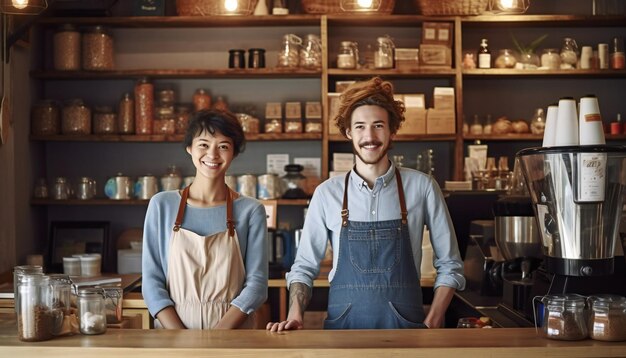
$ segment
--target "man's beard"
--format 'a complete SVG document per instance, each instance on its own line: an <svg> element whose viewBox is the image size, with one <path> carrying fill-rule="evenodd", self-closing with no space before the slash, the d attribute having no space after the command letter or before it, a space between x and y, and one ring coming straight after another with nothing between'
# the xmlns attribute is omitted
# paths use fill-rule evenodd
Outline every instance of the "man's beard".
<svg viewBox="0 0 626 358"><path fill-rule="evenodd" d="M390 143L383 147L379 155L372 160L367 160L363 157L358 149L354 143L353 146L353 151L355 155L357 155L364 164L372 165L380 162L386 156L388 152L391 147ZM361 148L367 145L382 145L382 142L376 141L368 141L370 142L365 142L357 145Z"/></svg>

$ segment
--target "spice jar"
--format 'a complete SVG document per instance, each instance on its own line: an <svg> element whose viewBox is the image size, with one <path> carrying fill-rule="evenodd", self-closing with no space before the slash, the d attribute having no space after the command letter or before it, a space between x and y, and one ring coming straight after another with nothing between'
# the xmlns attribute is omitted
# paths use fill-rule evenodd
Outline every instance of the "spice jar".
<svg viewBox="0 0 626 358"><path fill-rule="evenodd" d="M134 117L135 105L130 93L125 93L120 101L118 111L118 129L119 133L124 134L133 134L135 131L135 121Z"/></svg>
<svg viewBox="0 0 626 358"><path fill-rule="evenodd" d="M53 338L53 327L54 323L50 305L50 292L49 277L40 273L32 273L28 274L23 274L18 277L15 305L17 312L18 337L21 341L32 342L47 340Z"/></svg>
<svg viewBox="0 0 626 358"><path fill-rule="evenodd" d="M304 168L301 164L289 164L285 165L284 169L286 173L282 178L283 186L285 188L285 192L283 193L282 198L287 199L303 199L309 197L304 190L306 181L306 177L301 173Z"/></svg>
<svg viewBox="0 0 626 358"><path fill-rule="evenodd" d="M358 46L356 42L348 41L342 41L340 47L339 52L337 56L337 67L341 69L355 69L358 62Z"/></svg>
<svg viewBox="0 0 626 358"><path fill-rule="evenodd" d="M105 333L107 328L106 323L106 317L105 304L103 290L100 288L85 288L78 291L78 301L80 328L80 333L87 335L93 335Z"/></svg>
<svg viewBox="0 0 626 358"><path fill-rule="evenodd" d="M197 89L194 94L193 97L194 111L198 111L211 108L211 98L207 92L203 89Z"/></svg>
<svg viewBox="0 0 626 358"><path fill-rule="evenodd" d="M112 134L117 133L117 115L113 111L111 107L105 106L96 107L94 111L93 122L93 134Z"/></svg>
<svg viewBox="0 0 626 358"><path fill-rule="evenodd" d="M589 308L590 309L588 323L589 335L592 339L604 341L626 341L626 297L614 295L597 295L588 298Z"/></svg>
<svg viewBox="0 0 626 358"><path fill-rule="evenodd" d="M62 110L62 126L61 130L63 134L82 134L87 135L91 133L91 111L89 107L87 107L81 99L74 99L69 101L68 101Z"/></svg>
<svg viewBox="0 0 626 358"><path fill-rule="evenodd" d="M245 50L241 49L233 49L229 50L229 56L228 67L231 68L245 68Z"/></svg>
<svg viewBox="0 0 626 358"><path fill-rule="evenodd" d="M311 69L321 69L322 63L322 50L321 41L318 35L312 34L308 34L300 51L300 66L304 68Z"/></svg>
<svg viewBox="0 0 626 358"><path fill-rule="evenodd" d="M185 134L187 129L190 115L189 107L185 106L176 106L175 118L176 122L175 125L175 134Z"/></svg>
<svg viewBox="0 0 626 358"><path fill-rule="evenodd" d="M52 135L60 133L61 129L61 112L57 103L51 100L43 100L34 105L31 111L31 130L34 135Z"/></svg>
<svg viewBox="0 0 626 358"><path fill-rule="evenodd" d="M623 39L619 37L615 37L612 41L611 53L610 58L610 69L624 69L626 66L626 57L624 49L624 44Z"/></svg>
<svg viewBox="0 0 626 358"><path fill-rule="evenodd" d="M277 67L290 68L295 68L299 66L299 53L302 43L302 39L294 34L287 34L283 36L282 46L278 53L278 60Z"/></svg>
<svg viewBox="0 0 626 358"><path fill-rule="evenodd" d="M556 70L560 69L561 65L561 57L558 53L558 50L553 48L549 48L543 50L541 57L541 67L552 70Z"/></svg>
<svg viewBox="0 0 626 358"><path fill-rule="evenodd" d="M544 296L541 300L544 305L543 326L543 332L547 338L561 340L581 340L587 338L588 333L585 318L585 297L574 294L564 294L562 295L550 295Z"/></svg>
<svg viewBox="0 0 626 358"><path fill-rule="evenodd" d="M71 333L69 320L70 310L71 280L67 274L50 274L49 276L50 290L51 313L53 320L53 329L52 334L57 336ZM68 321L64 326L64 320L68 320Z"/></svg>
<svg viewBox="0 0 626 358"><path fill-rule="evenodd" d="M107 32L103 26L95 26L89 31L83 34L82 41L82 65L84 70L111 70L114 68L113 47L113 37Z"/></svg>
<svg viewBox="0 0 626 358"><path fill-rule="evenodd" d="M395 46L392 40L388 35L383 37L377 37L377 43L376 50L374 54L374 67L378 69L388 69L393 68L394 64L394 50Z"/></svg>
<svg viewBox="0 0 626 358"><path fill-rule="evenodd" d="M499 51L499 54L495 61L494 66L496 68L515 68L515 66L517 62L517 60L514 55L512 50L508 49L503 49Z"/></svg>
<svg viewBox="0 0 626 358"><path fill-rule="evenodd" d="M64 71L73 71L80 70L81 66L81 35L74 25L66 24L60 27L53 37L53 65L55 70Z"/></svg>
<svg viewBox="0 0 626 358"><path fill-rule="evenodd" d="M137 134L151 134L153 125L154 115L154 89L153 84L149 82L147 78L142 78L136 83L134 91L135 93L135 130Z"/></svg>
<svg viewBox="0 0 626 358"><path fill-rule="evenodd" d="M265 49L261 48L252 48L248 50L249 54L248 59L248 68L265 68Z"/></svg>

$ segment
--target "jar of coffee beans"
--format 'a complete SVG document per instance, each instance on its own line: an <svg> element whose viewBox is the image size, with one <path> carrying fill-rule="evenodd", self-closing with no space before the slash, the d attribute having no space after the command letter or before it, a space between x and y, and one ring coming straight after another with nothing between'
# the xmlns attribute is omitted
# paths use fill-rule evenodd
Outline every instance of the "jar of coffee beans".
<svg viewBox="0 0 626 358"><path fill-rule="evenodd" d="M62 110L62 134L82 134L87 135L91 133L91 109L85 105L82 99L74 99L69 101L68 101Z"/></svg>
<svg viewBox="0 0 626 358"><path fill-rule="evenodd" d="M597 295L588 298L589 308L589 313L588 326L590 338L603 341L626 341L626 297L615 295Z"/></svg>
<svg viewBox="0 0 626 358"><path fill-rule="evenodd" d="M82 65L84 70L112 70L114 67L114 59L113 38L106 30L103 26L96 26L84 33L82 37Z"/></svg>
<svg viewBox="0 0 626 358"><path fill-rule="evenodd" d="M42 100L34 105L31 111L31 130L34 135L52 135L60 133L61 129L61 111L57 103L51 100Z"/></svg>
<svg viewBox="0 0 626 358"><path fill-rule="evenodd" d="M53 65L55 70L64 71L76 71L81 69L81 34L74 25L66 24L60 27L55 33L53 39Z"/></svg>
<svg viewBox="0 0 626 358"><path fill-rule="evenodd" d="M547 338L559 340L581 340L587 338L588 334L587 327L585 320L585 297L575 294L564 294L560 295L549 295L542 297L542 303L544 304L543 327L543 332Z"/></svg>

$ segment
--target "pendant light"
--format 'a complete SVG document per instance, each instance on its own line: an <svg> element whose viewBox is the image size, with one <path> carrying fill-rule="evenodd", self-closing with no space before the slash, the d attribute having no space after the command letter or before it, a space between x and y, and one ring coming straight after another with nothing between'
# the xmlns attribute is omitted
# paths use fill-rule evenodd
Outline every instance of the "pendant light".
<svg viewBox="0 0 626 358"><path fill-rule="evenodd" d="M38 15L48 7L48 4L46 0L0 0L0 12L5 14L12 15Z"/></svg>

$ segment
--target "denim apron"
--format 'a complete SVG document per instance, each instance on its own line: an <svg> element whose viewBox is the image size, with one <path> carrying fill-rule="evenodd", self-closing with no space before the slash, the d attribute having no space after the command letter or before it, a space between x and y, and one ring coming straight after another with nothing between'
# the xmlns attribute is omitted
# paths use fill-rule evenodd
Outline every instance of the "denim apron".
<svg viewBox="0 0 626 358"><path fill-rule="evenodd" d="M407 212L400 174L396 167L395 173L402 216L401 219L372 222L348 221L348 188L350 172L346 175L342 209L342 224L337 265L334 277L330 285L327 318L324 323L324 329L382 329L425 328L421 289L413 258L407 222Z"/></svg>

